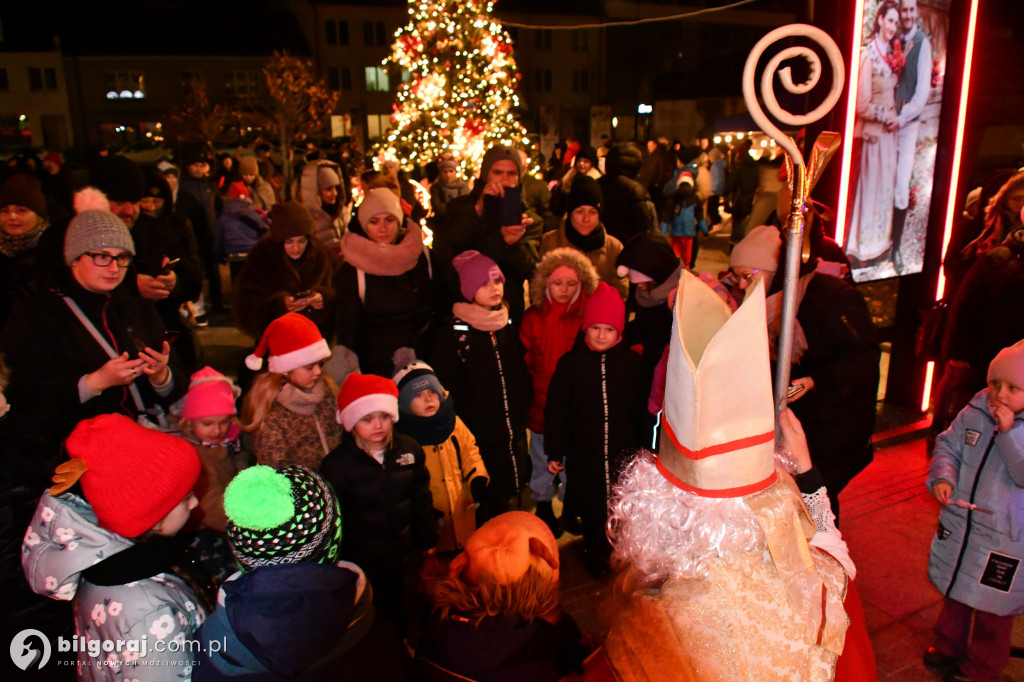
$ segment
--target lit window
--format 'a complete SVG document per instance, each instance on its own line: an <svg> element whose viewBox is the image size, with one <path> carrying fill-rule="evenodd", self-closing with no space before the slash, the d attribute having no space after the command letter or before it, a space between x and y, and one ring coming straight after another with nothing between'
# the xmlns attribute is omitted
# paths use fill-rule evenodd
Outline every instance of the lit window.
<svg viewBox="0 0 1024 682"><path fill-rule="evenodd" d="M370 139L378 139L384 137L391 128L391 119L389 114L375 115L372 114L367 116L367 134Z"/></svg>
<svg viewBox="0 0 1024 682"><path fill-rule="evenodd" d="M384 68L379 66L365 67L366 89L367 92L388 92L390 89L388 74Z"/></svg>

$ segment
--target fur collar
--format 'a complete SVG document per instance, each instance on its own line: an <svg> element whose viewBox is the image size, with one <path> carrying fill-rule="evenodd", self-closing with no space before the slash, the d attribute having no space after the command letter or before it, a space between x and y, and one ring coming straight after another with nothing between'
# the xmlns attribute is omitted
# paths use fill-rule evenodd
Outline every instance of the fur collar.
<svg viewBox="0 0 1024 682"><path fill-rule="evenodd" d="M453 305L453 313L455 317L464 321L478 331L491 332L497 331L505 327L509 321L508 307L503 304L496 310L490 310L474 303L458 302Z"/></svg>
<svg viewBox="0 0 1024 682"><path fill-rule="evenodd" d="M369 274L379 276L398 276L413 269L424 252L422 232L415 222L406 220L406 233L397 244L379 244L364 236L348 231L341 237L341 249L345 261L354 267Z"/></svg>

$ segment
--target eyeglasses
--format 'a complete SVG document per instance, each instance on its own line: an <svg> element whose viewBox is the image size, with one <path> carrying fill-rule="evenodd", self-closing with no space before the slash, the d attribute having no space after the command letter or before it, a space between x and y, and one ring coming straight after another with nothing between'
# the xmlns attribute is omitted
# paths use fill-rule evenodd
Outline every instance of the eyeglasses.
<svg viewBox="0 0 1024 682"><path fill-rule="evenodd" d="M739 281L745 282L749 284L753 279L760 271L759 269L755 269L750 273L745 274L741 274L737 273L734 269L730 268L730 273Z"/></svg>
<svg viewBox="0 0 1024 682"><path fill-rule="evenodd" d="M102 268L108 267L111 263L116 261L118 267L122 268L126 268L132 263L133 255L129 252L125 252L115 256L105 252L87 252L83 255L90 257L95 266Z"/></svg>

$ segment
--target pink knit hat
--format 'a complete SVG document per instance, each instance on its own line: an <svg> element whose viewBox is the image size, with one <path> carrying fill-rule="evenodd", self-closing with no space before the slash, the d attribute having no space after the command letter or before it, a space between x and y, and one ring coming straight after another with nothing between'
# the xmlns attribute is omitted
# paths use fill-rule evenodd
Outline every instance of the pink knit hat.
<svg viewBox="0 0 1024 682"><path fill-rule="evenodd" d="M605 282L600 282L596 290L587 301L584 311L582 327L585 330L591 326L598 324L606 324L614 328L621 337L625 324L625 306L619 294Z"/></svg>
<svg viewBox="0 0 1024 682"><path fill-rule="evenodd" d="M235 399L241 394L240 389L227 377L207 366L192 374L190 386L186 395L181 415L182 419L194 419L213 416L234 415L236 411Z"/></svg>
<svg viewBox="0 0 1024 682"><path fill-rule="evenodd" d="M263 367L263 356L269 352L268 368L271 372L284 373L331 357L331 350L316 326L309 318L297 313L286 313L269 324L254 352L245 358L245 365L255 372Z"/></svg>
<svg viewBox="0 0 1024 682"><path fill-rule="evenodd" d="M337 397L338 407L336 418L346 431L351 431L360 419L374 412L384 412L390 415L395 422L399 420L398 403L399 391L394 381L376 375L353 372L346 377Z"/></svg>
<svg viewBox="0 0 1024 682"><path fill-rule="evenodd" d="M457 255L452 261L452 265L458 274L460 282L460 292L467 301L472 301L477 291L491 280L497 280L505 284L505 277L496 263L490 258L475 250L468 250Z"/></svg>
<svg viewBox="0 0 1024 682"><path fill-rule="evenodd" d="M1013 345L1003 349L998 353L990 364L988 370L987 379L990 381L994 379L1000 379L1011 382L1020 388L1024 388L1024 341L1019 341Z"/></svg>

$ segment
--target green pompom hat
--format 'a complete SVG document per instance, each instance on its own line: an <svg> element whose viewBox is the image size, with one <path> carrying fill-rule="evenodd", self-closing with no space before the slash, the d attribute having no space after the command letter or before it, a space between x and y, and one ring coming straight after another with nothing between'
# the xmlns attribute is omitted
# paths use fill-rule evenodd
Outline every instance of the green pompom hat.
<svg viewBox="0 0 1024 682"><path fill-rule="evenodd" d="M227 529L233 553L246 570L266 565L303 562L330 563L337 561L341 540L341 516L337 499L329 485L313 471L301 465L290 465L277 470L269 466L257 465L241 471L225 489L224 508L228 518Z"/></svg>

